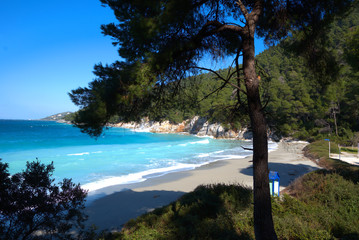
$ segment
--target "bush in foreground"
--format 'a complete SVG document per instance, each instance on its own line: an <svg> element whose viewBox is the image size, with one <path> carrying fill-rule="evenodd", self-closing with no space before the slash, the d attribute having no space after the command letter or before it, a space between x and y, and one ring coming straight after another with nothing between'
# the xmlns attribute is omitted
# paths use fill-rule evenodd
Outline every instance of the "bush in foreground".
<svg viewBox="0 0 359 240"><path fill-rule="evenodd" d="M305 175L297 180L287 189L290 195L284 195L282 200L273 202L274 219L276 226L277 232L281 239L359 239L359 185L351 180L344 177L332 171L320 170Z"/></svg>
<svg viewBox="0 0 359 240"><path fill-rule="evenodd" d="M52 176L54 169L53 163L45 165L37 161L26 164L26 170L11 176L8 171L8 164L0 162L0 238L9 240L14 239L71 239L75 238L70 232L76 229L81 229L86 218L83 212L84 206L84 201L87 194L85 190L81 189L79 184L75 185L70 179L64 179L60 184L56 185Z"/></svg>

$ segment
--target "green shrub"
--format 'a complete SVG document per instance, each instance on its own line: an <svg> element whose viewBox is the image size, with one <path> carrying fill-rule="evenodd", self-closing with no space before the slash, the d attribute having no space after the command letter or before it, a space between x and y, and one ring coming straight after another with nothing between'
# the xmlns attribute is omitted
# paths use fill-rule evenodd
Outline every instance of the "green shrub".
<svg viewBox="0 0 359 240"><path fill-rule="evenodd" d="M343 151L355 154L356 153L358 153L358 148L343 147L342 149L341 147L341 151Z"/></svg>
<svg viewBox="0 0 359 240"><path fill-rule="evenodd" d="M359 187L357 183L346 179L342 176L336 173L322 170L322 171L313 172L306 175L296 182L294 186L291 186L291 194L296 196L296 199L292 199L288 201L288 198L284 198L283 204L286 205L285 209L287 214L294 218L303 217L302 222L307 222L309 228L313 228L322 231L323 235L327 231L332 237L341 238L345 238L354 233L359 234L359 228L358 224L359 220ZM304 229L303 236L310 232L310 229ZM295 210L299 208L303 212L300 214ZM312 239L316 239L314 235Z"/></svg>

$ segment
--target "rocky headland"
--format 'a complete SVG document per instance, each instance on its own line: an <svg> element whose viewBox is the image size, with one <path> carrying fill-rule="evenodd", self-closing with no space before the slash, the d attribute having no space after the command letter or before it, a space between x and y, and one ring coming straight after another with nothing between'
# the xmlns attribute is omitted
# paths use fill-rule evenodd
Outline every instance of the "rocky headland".
<svg viewBox="0 0 359 240"><path fill-rule="evenodd" d="M131 121L133 122L128 122L112 123L107 125L110 127L119 127L123 128L132 129L135 131L143 131L157 133L166 133L189 134L200 136L207 136L219 139L228 139L251 140L253 136L251 131L247 128L237 129L233 129L220 123L214 123L210 122L207 118L203 117L196 116L192 118L184 121L180 123L172 123L168 120L159 122L150 120L147 118L143 118L140 122ZM55 114L39 120L52 121L56 121L62 123L72 124L70 120L66 118L72 114L71 112L65 112L63 113ZM281 139L272 133L274 132L268 131L268 136L271 140L276 142Z"/></svg>
<svg viewBox="0 0 359 240"><path fill-rule="evenodd" d="M191 134L199 136L210 136L215 138L238 139L243 139L245 140L252 139L252 132L246 128L239 130L229 129L225 127L219 123L211 123L205 118L197 116L193 118L182 122L177 124L170 123L169 121L161 121L163 122L153 121L145 118L138 122L119 123L111 125L114 127L120 127L124 128L133 129L136 131L145 131L157 133L170 133ZM269 137L275 140L273 136L269 134Z"/></svg>

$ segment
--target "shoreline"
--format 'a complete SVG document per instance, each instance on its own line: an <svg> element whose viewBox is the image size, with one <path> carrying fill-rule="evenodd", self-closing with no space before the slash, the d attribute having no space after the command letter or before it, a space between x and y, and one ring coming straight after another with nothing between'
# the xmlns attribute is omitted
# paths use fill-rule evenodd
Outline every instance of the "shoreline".
<svg viewBox="0 0 359 240"><path fill-rule="evenodd" d="M140 172L136 172L121 176L115 176L87 183L82 185L82 188L89 191L89 195L96 195L93 193L103 189L109 189L114 188L119 189L115 186L133 185L131 184L142 183L149 180L153 178L162 177L168 174L190 171L221 161L225 161L235 159L243 159L248 157L252 157L251 151L244 149L245 151L238 155L234 155L230 154L221 156L221 158L217 158L202 162L196 163L177 163L177 165L166 167L156 168L145 170ZM271 152L277 150L278 146L278 143L270 141L268 143L268 151ZM210 156L211 154L224 151L216 151L218 152L205 153L200 155L205 158ZM243 140L236 140L239 141L246 142ZM201 138L208 138L206 137L198 137Z"/></svg>
<svg viewBox="0 0 359 240"><path fill-rule="evenodd" d="M140 215L151 211L156 208L166 205L176 200L185 193L192 191L199 185L222 183L227 184L232 184L236 183L253 188L253 184L252 155L244 158L221 160L207 164L192 170L168 173L164 175L148 179L142 182L111 186L92 191L89 194L87 202L86 212L89 216L88 225L94 224L98 226L99 230L105 229L112 230L119 230L127 221ZM299 142L288 142L282 141L278 143L277 149L269 153L269 170L278 172L280 176L280 189L282 190L298 177L309 172L321 168L312 161L303 155L302 150L307 143Z"/></svg>
<svg viewBox="0 0 359 240"><path fill-rule="evenodd" d="M88 183L82 185L82 188L88 190L90 195L95 195L96 193L105 189L116 189L116 191L121 190L121 186L129 186L141 184L147 181L152 181L152 179L160 178L165 176L165 175L191 171L206 167L206 166L229 160L241 160L247 158L252 158L252 154L247 155L232 157L227 156L227 158L213 160L201 163L193 164L180 163L176 166L160 168L156 168L147 170L140 172L131 173L127 175L116 177L112 177ZM111 190L105 192L108 194ZM269 151L275 151L275 149ZM122 188L128 188L124 187Z"/></svg>
<svg viewBox="0 0 359 240"><path fill-rule="evenodd" d="M111 188L117 186L129 185L133 184L146 182L150 179L159 177L163 177L165 175L180 172L192 171L210 164L220 161L224 161L234 159L241 159L253 156L252 155L252 152L244 149L244 151L237 153L225 153L221 156L215 156L215 154L222 154L225 150L210 152L196 155L203 159L210 158L204 161L195 163L177 163L176 165L164 167L155 168L120 176L113 176L106 178L83 184L81 188L88 190L90 195L94 195L93 192L97 192L98 190ZM208 143L208 138L214 138L209 136L193 136L202 140L192 142L189 144L202 143ZM278 148L278 143L269 140L268 144L269 152L274 151ZM252 142L248 140L224 139L227 140L238 141L238 148L243 145L244 142ZM154 134L168 134L168 133L156 133ZM170 135L175 133L169 133Z"/></svg>

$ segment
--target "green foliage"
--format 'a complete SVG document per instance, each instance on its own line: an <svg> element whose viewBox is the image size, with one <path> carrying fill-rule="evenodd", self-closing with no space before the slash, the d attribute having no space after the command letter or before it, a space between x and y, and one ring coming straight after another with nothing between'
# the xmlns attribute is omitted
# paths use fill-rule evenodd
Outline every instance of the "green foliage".
<svg viewBox="0 0 359 240"><path fill-rule="evenodd" d="M85 199L87 192L80 188L80 185L75 184L69 179L65 179L57 185L53 183L52 174L54 170L53 163L46 165L42 164L38 161L33 162L27 162L26 169L20 173L10 175L8 171L8 164L0 162L0 233L1 239L78 239L72 233L72 231L82 229L86 217L83 212Z"/></svg>
<svg viewBox="0 0 359 240"><path fill-rule="evenodd" d="M138 120L144 116L149 115L151 101L154 96L153 94L157 91L154 84L152 84L153 78L146 65L137 63L129 64L117 62L113 64L104 66L101 64L96 64L94 74L98 77L91 82L87 88L79 88L70 92L69 95L74 103L81 108L76 114L72 122L84 132L92 136L98 137L102 132L103 128L113 116L120 116L120 121Z"/></svg>
<svg viewBox="0 0 359 240"><path fill-rule="evenodd" d="M205 4L208 10L216 8L208 16L198 10L201 4L192 5L191 1L112 1L102 0L103 4L111 7L121 24L110 24L102 26L103 33L112 37L119 48L119 54L126 59L127 63L115 63L108 66L96 65L94 74L98 77L86 88L81 88L72 91L70 95L74 103L80 106L80 110L73 121L82 131L95 136L99 135L112 116L117 116L116 121L138 120L145 116L158 121L168 120L174 123L179 123L196 115L207 118L211 122L220 122L233 128L250 127L247 107L246 96L231 85L221 86L224 82L214 74L195 71L190 67L197 66L197 60L208 52L215 58L231 53L242 45L238 34L224 34L214 35L206 28L201 29L204 20L213 14L218 14L218 21L226 19L229 10L238 21L237 7L225 4L218 9L217 5ZM264 12L257 29L258 34L276 42L285 37L291 27L294 27L293 37L282 41L257 56L257 72L262 77L260 88L269 126L278 135L314 141L327 134L336 134L346 140L359 131L359 90L358 73L354 70L357 40L359 21L359 10L357 5L349 14L336 19L332 17L331 13L340 13L350 5L353 1L308 1L307 5L300 1L292 4L286 11L292 12L285 17L272 17L285 11L271 1L264 1ZM308 19L316 14L306 15L306 10L311 6L315 9L332 9L327 12L321 11L319 15L321 19ZM224 79L233 73L233 68L216 71ZM237 84L241 89L245 89L244 83L236 79L235 74L229 80L229 84ZM288 51L288 45L293 45L293 38L298 43L293 46L301 52ZM314 64L308 68L308 59ZM311 21L316 24L305 25Z"/></svg>
<svg viewBox="0 0 359 240"><path fill-rule="evenodd" d="M71 113L67 114L66 116L64 116L63 120L70 122L74 121L76 116L76 113Z"/></svg>
<svg viewBox="0 0 359 240"><path fill-rule="evenodd" d="M115 124L120 122L120 117L118 115L114 115L113 117L112 115L108 121L109 124Z"/></svg>
<svg viewBox="0 0 359 240"><path fill-rule="evenodd" d="M206 73L189 78L183 79L180 89L181 100L182 103L186 101L185 98L189 98L191 104L187 104L188 107L185 111L192 114L188 117L192 117L196 115L202 117L206 117L211 122L220 122L224 124L229 124L233 126L237 126L239 125L246 126L250 123L246 111L240 111L247 107L243 104L237 102L237 96L232 96L236 89L228 85L223 86L223 81L218 79L213 73ZM225 70L221 70L217 71L218 74L224 77L228 75L229 69ZM240 97L245 98L241 92ZM185 105L179 103L178 105L183 106ZM222 89L219 91L215 91L220 88ZM173 100L171 104L173 108ZM182 109L176 109L180 111Z"/></svg>
<svg viewBox="0 0 359 240"><path fill-rule="evenodd" d="M355 166L339 160L329 158L329 145L328 141L320 140L312 143L304 148L305 155L310 158L314 160L317 160L317 163L321 166L327 169L334 169L339 173L343 172L343 175L347 175L347 171L356 173L355 172L359 173L359 167ZM338 154L339 152L338 144L335 141L331 140L330 148L330 152ZM357 177L359 180L359 175ZM355 174L351 175L355 176Z"/></svg>
<svg viewBox="0 0 359 240"><path fill-rule="evenodd" d="M359 57L359 27L357 26L350 29L346 36L346 45L345 52L348 62L352 67L355 71L359 71L359 65L358 67Z"/></svg>
<svg viewBox="0 0 359 240"><path fill-rule="evenodd" d="M359 181L359 167L339 160L329 158L329 145L327 141L318 141L314 142L307 146L304 150L307 157L318 160L318 164L323 167L327 169L332 170L346 179L350 180L358 185ZM337 144L334 141L331 145L331 153L336 152L334 153L339 153L339 149Z"/></svg>
<svg viewBox="0 0 359 240"><path fill-rule="evenodd" d="M319 77L309 69L304 58L298 57L298 55L287 50L286 41L283 41L276 46L270 48L257 56L257 60L263 77L262 88L269 100L268 104L266 108L268 123L271 128L284 136L292 136L302 139L313 141L324 137L329 134L341 136L343 140L350 141L354 138L354 132L359 131L358 119L359 115L359 111L357 102L359 101L359 86L358 77L356 73L352 71L348 64L344 53L347 48L348 40L342 37L348 32L352 34L353 30L359 25L359 9L357 5L351 13L344 17L333 22L325 31L328 42L325 46L339 63L338 78L329 80L327 74L323 74Z"/></svg>
<svg viewBox="0 0 359 240"><path fill-rule="evenodd" d="M345 147L341 148L341 151L343 151L351 153L358 153L358 148L354 148Z"/></svg>
<svg viewBox="0 0 359 240"><path fill-rule="evenodd" d="M329 142L324 140L321 140L314 142L309 145L307 145L304 149L307 155L308 156L313 159L328 159L329 157ZM331 148L331 153L338 153L339 151L338 145L334 143L336 142L331 142L330 146Z"/></svg>
<svg viewBox="0 0 359 240"><path fill-rule="evenodd" d="M304 216L310 224L310 228L321 231L325 234L329 233L331 237L325 237L324 239L338 238L343 239L356 239L359 235L358 219L359 189L358 181L353 181L351 177L346 181L347 176L341 176L342 173L339 174L325 171L319 171L308 174L296 181L291 190L292 194L296 196L296 203L292 205L305 204L306 208ZM352 177L359 172L354 171L349 173Z"/></svg>

